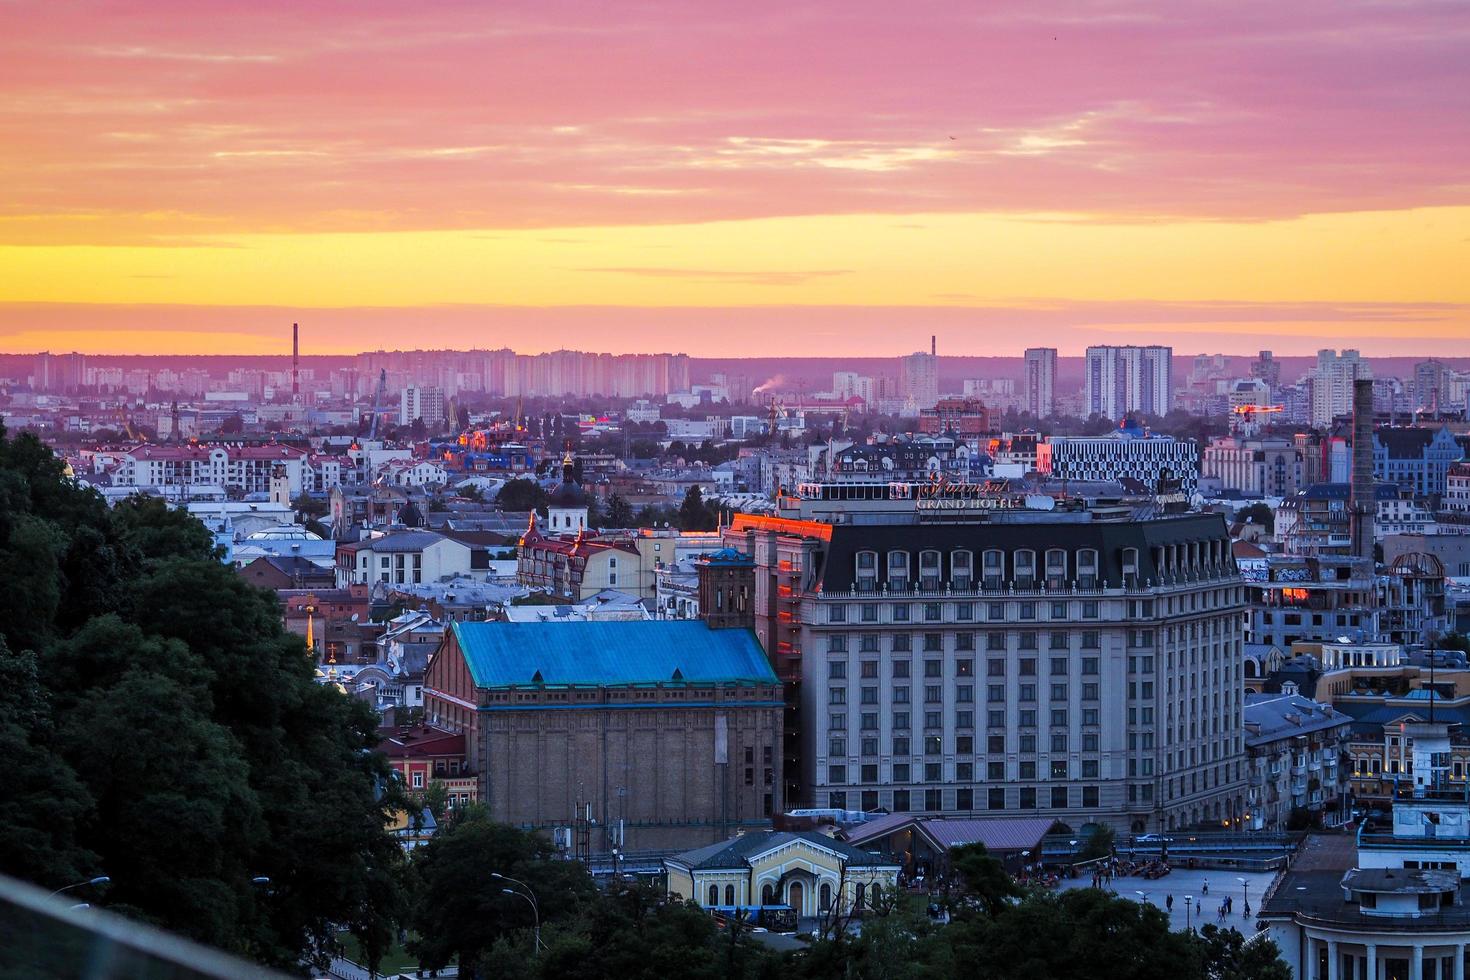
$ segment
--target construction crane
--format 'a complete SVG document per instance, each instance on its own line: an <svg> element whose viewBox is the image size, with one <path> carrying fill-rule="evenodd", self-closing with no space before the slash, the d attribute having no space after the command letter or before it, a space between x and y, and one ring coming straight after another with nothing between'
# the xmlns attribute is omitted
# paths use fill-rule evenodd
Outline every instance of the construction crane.
<svg viewBox="0 0 1470 980"><path fill-rule="evenodd" d="M1284 411L1284 405L1267 405L1241 404L1233 407L1231 411L1234 417L1232 428L1244 428L1264 421L1259 416L1268 415Z"/></svg>
<svg viewBox="0 0 1470 980"><path fill-rule="evenodd" d="M386 389L386 369L381 369L374 397L371 420L368 435L368 440L376 440L381 412Z"/></svg>

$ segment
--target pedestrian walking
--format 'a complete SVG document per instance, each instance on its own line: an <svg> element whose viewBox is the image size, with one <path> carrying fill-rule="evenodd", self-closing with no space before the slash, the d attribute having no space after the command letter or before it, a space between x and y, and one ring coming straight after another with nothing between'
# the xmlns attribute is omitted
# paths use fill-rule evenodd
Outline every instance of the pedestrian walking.
<svg viewBox="0 0 1470 980"><path fill-rule="evenodd" d="M1166 894L1166 909L1171 913L1174 903L1172 894Z"/></svg>
<svg viewBox="0 0 1470 980"><path fill-rule="evenodd" d="M1202 894L1208 894L1208 882L1206 878L1202 884Z"/></svg>
<svg viewBox="0 0 1470 980"><path fill-rule="evenodd" d="M1226 906L1223 901L1218 907L1217 918L1217 922L1224 922L1226 914Z"/></svg>
<svg viewBox="0 0 1470 980"><path fill-rule="evenodd" d="M1227 915L1233 911L1233 896L1228 896L1225 900L1225 910Z"/></svg>

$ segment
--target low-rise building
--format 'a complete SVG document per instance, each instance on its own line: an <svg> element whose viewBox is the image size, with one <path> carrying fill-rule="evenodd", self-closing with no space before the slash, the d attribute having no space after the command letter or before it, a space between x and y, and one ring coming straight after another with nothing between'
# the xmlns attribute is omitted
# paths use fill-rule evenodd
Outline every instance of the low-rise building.
<svg viewBox="0 0 1470 980"><path fill-rule="evenodd" d="M403 530L354 542L341 542L335 547L338 585L384 583L392 585L425 583L471 575L471 546L435 532L420 530Z"/></svg>
<svg viewBox="0 0 1470 980"><path fill-rule="evenodd" d="M1352 718L1330 706L1292 692L1248 695L1243 712L1249 772L1245 829L1279 831L1298 828L1309 823L1332 827L1346 819L1347 789L1346 769L1339 763L1351 734Z"/></svg>
<svg viewBox="0 0 1470 980"><path fill-rule="evenodd" d="M687 848L724 840L742 829L766 828L781 805L781 686L753 634L747 629L714 630L702 621L455 623L428 667L424 715L430 724L465 733L472 771L480 777L480 799L495 820L547 832L589 819L597 829L587 845L592 852Z"/></svg>
<svg viewBox="0 0 1470 980"><path fill-rule="evenodd" d="M884 908L885 898L897 894L899 864L814 831L757 831L664 859L668 894L710 908L788 907L800 918Z"/></svg>
<svg viewBox="0 0 1470 980"><path fill-rule="evenodd" d="M1470 868L1470 808L1461 789L1452 789L1443 782L1449 758L1449 737L1444 725L1414 725L1413 773L1391 800L1392 812L1386 825L1368 824L1354 838L1341 835L1309 837L1292 864L1264 899L1258 914L1296 980L1331 980L1397 978L1413 980L1463 980L1470 941L1470 906L1466 905L1461 883Z"/></svg>

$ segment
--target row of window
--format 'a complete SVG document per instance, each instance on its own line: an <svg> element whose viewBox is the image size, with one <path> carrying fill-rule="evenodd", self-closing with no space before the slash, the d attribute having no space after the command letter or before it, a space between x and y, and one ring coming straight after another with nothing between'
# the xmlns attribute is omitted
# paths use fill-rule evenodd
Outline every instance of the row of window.
<svg viewBox="0 0 1470 980"><path fill-rule="evenodd" d="M913 716L908 710L895 710L892 714L891 730L895 732L912 730L914 717L922 718L922 726L926 731L946 729L945 712L938 710L925 711ZM976 713L970 709L956 709L951 716L952 727L956 729L975 729ZM1006 709L990 709L985 714L986 727L994 729L1011 728ZM1015 712L1016 717L1015 726L1022 728L1037 728L1038 711L1034 708L1021 708ZM1067 708L1051 708L1049 715L1050 727L1066 729L1072 716ZM879 731L879 712L859 712L857 727L862 731ZM1100 708L1084 707L1079 710L1082 726L1100 727ZM848 727L848 715L844 713L830 713L828 731L845 731ZM1136 716L1144 720L1137 721L1130 717L1130 723L1152 724L1154 712L1150 706L1139 710ZM1135 709L1129 708L1130 716L1134 715Z"/></svg>
<svg viewBox="0 0 1470 980"><path fill-rule="evenodd" d="M1006 602L953 602L953 619L960 622L975 621L981 611L989 621L1037 620L1041 611L1047 611L1051 620L1099 619L1101 606L1097 600L1086 600L1077 604L1081 616L1074 615L1071 602L1059 601L1044 603L1024 601L1016 603L1015 615L1008 614ZM887 622L912 622L917 617L926 622L944 622L945 603L937 602L917 603L898 602L887 604L888 614ZM857 605L857 618L850 620L848 603L825 603L828 623L864 622L879 623L881 603L862 603ZM1149 611L1136 614L1145 618L1152 616L1152 600L1145 600L1140 607L1147 605Z"/></svg>
<svg viewBox="0 0 1470 980"><path fill-rule="evenodd" d="M1046 795L1038 796L1037 788L1023 787L1013 791L1002 787L989 788L983 797L970 788L954 789L952 798L947 796L947 791L935 788L917 792L906 789L893 789L889 808L893 812L910 812L915 802L921 799L923 812L971 812L979 809L976 802L983 801L984 809L998 811L1010 809L1031 810L1043 808L1059 810L1077 807L1095 810L1100 804L1100 792L1097 786L1068 787L1057 786L1048 788ZM880 808L880 793L876 790L865 790L853 795L865 812ZM828 792L828 806L837 809L847 809L849 793L843 789ZM1144 785L1145 799L1152 799L1152 786ZM1130 796L1140 787L1130 786Z"/></svg>
<svg viewBox="0 0 1470 980"><path fill-rule="evenodd" d="M893 762L891 766L891 778L882 782L903 783L918 781L931 783L944 781L944 764L936 762L924 763L920 769L908 763ZM1019 761L1015 778L1020 780L1035 781L1039 779L1066 780L1073 778L1069 764L1065 759L1042 763L1039 770L1037 760ZM878 763L868 763L853 767L861 784L875 784L880 782ZM848 781L848 765L834 763L827 766L827 785L845 785ZM953 780L960 782L976 782L976 764L971 762L956 762ZM985 779L991 782L1004 782L1008 780L1005 761L993 761L986 764ZM1080 778L1099 778L1099 762L1095 760L1082 760L1080 766ZM923 779L913 779L916 771Z"/></svg>
<svg viewBox="0 0 1470 980"><path fill-rule="evenodd" d="M1070 737L1067 732L1055 732L1050 735L1051 753L1064 753L1069 751ZM943 755L943 740L941 736L926 736L922 739L923 755ZM1020 754L1034 754L1037 750L1037 736L1033 734L1020 734L1016 740ZM954 739L955 753L967 756L975 751L974 736L960 735ZM991 754L1006 754L1006 735L989 735L986 741L986 751ZM894 736L892 740L892 753L896 756L911 755L911 739L907 736ZM871 736L860 740L861 755L870 757L879 755L879 739ZM846 756L848 743L844 737L829 738L829 754L834 757ZM1080 740L1082 752L1097 752L1099 747L1098 733L1082 733ZM1146 747L1152 748L1152 733L1147 733L1150 741Z"/></svg>
<svg viewBox="0 0 1470 980"><path fill-rule="evenodd" d="M1022 650L1042 649L1041 634L1033 630L1022 630L1012 634L1002 631L985 632L985 650L990 651L1005 651L1011 648L1007 638L1014 636L1014 648ZM922 652L944 652L944 636L953 636L953 649L960 652L977 650L977 634L970 632L946 633L931 632L919 634ZM854 639L847 633L827 633L827 653L850 653ZM1050 631L1046 636L1046 648L1053 650L1071 650L1073 633L1066 631ZM896 633L889 635L889 651L897 653L913 652L915 634ZM1128 646L1146 649L1154 647L1154 631L1150 630L1127 631ZM876 633L863 633L856 636L857 652L881 652L881 636ZM1078 634L1080 648L1086 650L1101 649L1100 632L1086 629Z"/></svg>
<svg viewBox="0 0 1470 980"><path fill-rule="evenodd" d="M1074 663L1079 663L1083 676L1095 676L1099 675L1100 659L1094 656L1075 661L1065 657L1049 657L1050 676L1070 676ZM944 677L944 660L927 659L922 661L923 679L939 679ZM828 660L828 677L832 680L849 679L849 663L842 660ZM974 659L962 658L953 661L954 669L953 676L957 678L975 677ZM863 660L858 663L858 678L863 679L875 679L879 677L879 660ZM911 675L911 662L907 660L891 661L891 676L895 679L909 679ZM1022 658L1016 662L1019 676L1037 676L1038 658ZM1007 661L1003 659L989 659L987 663L987 677L1005 677L1007 673ZM1137 658L1148 662L1136 664L1146 673L1153 671L1153 657Z"/></svg>

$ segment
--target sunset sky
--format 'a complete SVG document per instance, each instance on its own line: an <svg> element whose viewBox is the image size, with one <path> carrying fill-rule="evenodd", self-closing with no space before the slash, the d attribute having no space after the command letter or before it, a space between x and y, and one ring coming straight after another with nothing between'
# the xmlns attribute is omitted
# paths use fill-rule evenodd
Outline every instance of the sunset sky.
<svg viewBox="0 0 1470 980"><path fill-rule="evenodd" d="M1172 343L1180 353L1356 346L1369 354L1470 354L1470 6L1456 2L1156 2L988 3L436 2L81 2L0 0L0 351L77 350L117 353L282 353L298 319L305 353L344 353L385 346L684 351L697 355L893 355L926 346L935 331L945 354L1009 354L1045 342L1073 355L1089 342Z"/></svg>

